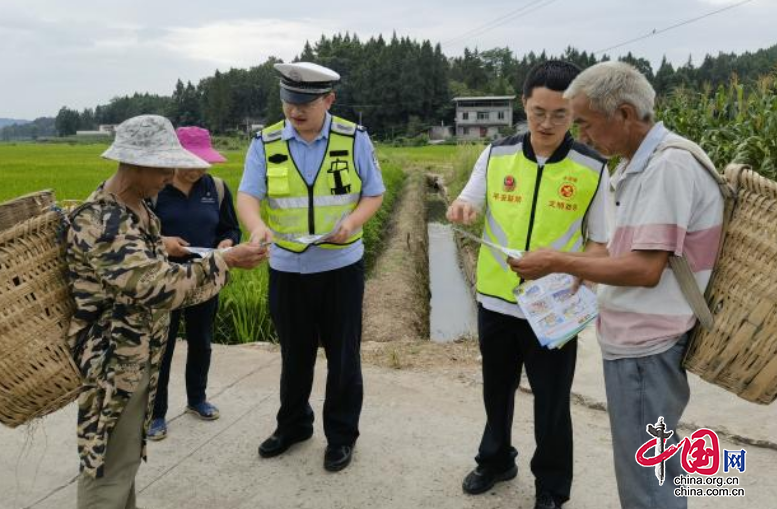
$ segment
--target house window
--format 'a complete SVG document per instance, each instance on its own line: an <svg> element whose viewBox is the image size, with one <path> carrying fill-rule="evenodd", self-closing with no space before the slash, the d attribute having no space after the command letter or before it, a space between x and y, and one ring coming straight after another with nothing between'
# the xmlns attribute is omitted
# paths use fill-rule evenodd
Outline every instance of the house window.
<svg viewBox="0 0 777 509"><path fill-rule="evenodd" d="M477 119L480 120L488 120L489 118L489 112L477 112Z"/></svg>
<svg viewBox="0 0 777 509"><path fill-rule="evenodd" d="M463 130L463 135L469 135L469 127L464 127Z"/></svg>
<svg viewBox="0 0 777 509"><path fill-rule="evenodd" d="M463 112L462 115L462 119L464 120L468 120L469 118L469 113L467 112Z"/></svg>
<svg viewBox="0 0 777 509"><path fill-rule="evenodd" d="M497 118L500 120L504 120L505 118L505 112L503 111L499 111L498 114Z"/></svg>

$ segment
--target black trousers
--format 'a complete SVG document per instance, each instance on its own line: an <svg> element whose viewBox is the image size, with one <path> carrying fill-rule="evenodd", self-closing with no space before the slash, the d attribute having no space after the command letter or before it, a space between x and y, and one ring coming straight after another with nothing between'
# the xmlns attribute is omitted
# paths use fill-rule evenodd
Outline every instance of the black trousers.
<svg viewBox="0 0 777 509"><path fill-rule="evenodd" d="M534 427L536 448L530 464L537 491L548 491L562 500L569 500L573 473L573 443L570 407L570 394L576 362L577 338L573 339L559 350L550 350L541 346L527 321L488 310L478 305L478 323L484 385L483 392L487 421L476 460L480 466L501 470L514 466L517 453L511 442L515 395L524 365L534 397Z"/></svg>
<svg viewBox="0 0 777 509"><path fill-rule="evenodd" d="M308 434L313 428L314 414L309 402L313 381L318 345L322 345L326 354L328 370L323 417L324 432L330 446L353 444L359 435L358 425L363 401L363 384L360 355L362 327L362 306L364 290L364 263L360 262L335 270L311 274L292 273L270 270L269 301L271 315L280 340L282 359L280 390L281 407L277 415L276 433L294 435Z"/></svg>
<svg viewBox="0 0 777 509"><path fill-rule="evenodd" d="M218 296L207 301L187 308L176 310L172 312L167 346L161 367L153 414L153 418L164 418L168 410L168 386L173 355L182 316L185 321L186 338L188 345L185 376L188 405L195 405L205 401L208 376L211 360L211 347L215 319L218 307Z"/></svg>

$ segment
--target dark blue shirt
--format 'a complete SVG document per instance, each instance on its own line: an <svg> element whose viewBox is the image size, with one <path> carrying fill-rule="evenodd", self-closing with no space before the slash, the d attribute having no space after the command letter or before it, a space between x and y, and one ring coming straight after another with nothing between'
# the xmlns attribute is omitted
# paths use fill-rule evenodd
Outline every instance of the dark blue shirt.
<svg viewBox="0 0 777 509"><path fill-rule="evenodd" d="M161 220L163 236L179 236L195 247L215 248L224 239L231 239L236 246L240 242L241 234L229 189L225 183L223 200L220 207L215 182L210 175L206 174L193 185L188 196L170 183L159 193L153 210Z"/></svg>

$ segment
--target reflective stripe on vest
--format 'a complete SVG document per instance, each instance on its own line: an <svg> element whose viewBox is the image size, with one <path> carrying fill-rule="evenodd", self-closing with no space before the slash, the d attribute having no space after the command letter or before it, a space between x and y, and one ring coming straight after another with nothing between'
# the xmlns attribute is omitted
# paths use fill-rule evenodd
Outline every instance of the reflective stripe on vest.
<svg viewBox="0 0 777 509"><path fill-rule="evenodd" d="M355 166L354 151L356 124L332 116L325 154L313 183L309 186L290 154L288 142L281 139L281 134L286 121L279 122L263 130L261 136L264 144L267 175L267 197L262 202L262 216L268 227L276 233L274 242L279 247L297 253L305 251L309 245L294 242L290 239L305 235L330 232L341 218L355 209L360 199L362 183ZM360 230L343 244L318 244L319 248L340 249L359 240L363 236Z"/></svg>
<svg viewBox="0 0 777 509"><path fill-rule="evenodd" d="M521 251L549 247L562 251L580 251L584 244L583 225L587 211L596 194L604 165L602 161L578 152L573 148L564 159L541 166L527 158L520 142L512 145L492 147L487 168L487 202L483 239ZM483 245L479 253L477 269L477 293L513 303L517 302L512 292L521 281L510 269L503 254Z"/></svg>

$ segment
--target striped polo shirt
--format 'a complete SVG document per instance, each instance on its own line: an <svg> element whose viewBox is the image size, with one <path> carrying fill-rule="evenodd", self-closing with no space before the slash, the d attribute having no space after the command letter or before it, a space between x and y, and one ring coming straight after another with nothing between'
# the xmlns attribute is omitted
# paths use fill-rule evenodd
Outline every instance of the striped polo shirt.
<svg viewBox="0 0 777 509"><path fill-rule="evenodd" d="M691 153L680 149L657 150L662 143L679 137L658 122L648 134L631 160L622 162L611 179L615 205L614 231L609 244L610 257L618 257L633 251L666 251L686 257L702 292L706 289L715 262L721 234L724 203L717 184ZM599 341L604 358L609 360L628 357L640 357L660 353L672 347L695 323L695 317L671 269L667 266L655 288L600 285L598 292L600 313L597 326Z"/></svg>

